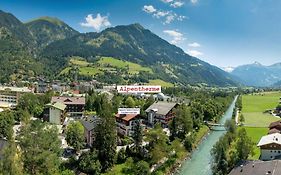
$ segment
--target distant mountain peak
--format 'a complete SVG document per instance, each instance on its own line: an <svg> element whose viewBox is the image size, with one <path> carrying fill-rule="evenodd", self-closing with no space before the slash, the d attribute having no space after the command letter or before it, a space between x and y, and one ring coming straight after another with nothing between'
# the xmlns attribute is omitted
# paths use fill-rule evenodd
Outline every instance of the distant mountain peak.
<svg viewBox="0 0 281 175"><path fill-rule="evenodd" d="M27 21L27 25L29 23L40 21L46 21L56 25L62 26L60 25L66 25L63 21L55 17L43 16L44 17L40 17L35 19L28 22Z"/></svg>
<svg viewBox="0 0 281 175"><path fill-rule="evenodd" d="M253 63L255 65L262 66L262 64L260 62L256 61Z"/></svg>

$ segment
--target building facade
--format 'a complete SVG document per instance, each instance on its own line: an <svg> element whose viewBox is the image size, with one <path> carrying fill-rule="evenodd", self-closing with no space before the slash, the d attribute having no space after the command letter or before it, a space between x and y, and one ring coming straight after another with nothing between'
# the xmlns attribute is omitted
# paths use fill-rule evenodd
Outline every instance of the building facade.
<svg viewBox="0 0 281 175"><path fill-rule="evenodd" d="M117 128L117 133L123 136L132 136L134 132L134 128L137 124L138 122L142 123L142 120L140 115L138 114L117 114L115 115Z"/></svg>
<svg viewBox="0 0 281 175"><path fill-rule="evenodd" d="M54 96L56 97L52 97L51 103L59 102L65 104L66 106L66 111L70 116L75 117L81 117L83 113L85 105L85 97L70 97Z"/></svg>
<svg viewBox="0 0 281 175"><path fill-rule="evenodd" d="M66 109L66 105L63 104L59 102L54 102L56 103L51 103L46 105L49 109L49 122L53 124L60 125L64 123L64 120L66 116L65 109Z"/></svg>
<svg viewBox="0 0 281 175"><path fill-rule="evenodd" d="M25 93L30 93L34 92L26 87L10 87L0 86L0 107L5 108L15 108L18 103L20 96Z"/></svg>
<svg viewBox="0 0 281 175"><path fill-rule="evenodd" d="M281 134L279 133L273 133L275 134L270 134L262 137L259 142L257 146L260 147L260 153L261 151L260 159L263 160L268 160L279 159L281 156Z"/></svg>
<svg viewBox="0 0 281 175"><path fill-rule="evenodd" d="M163 126L161 127L168 127L168 123L175 117L175 113L172 111L179 105L177 104L178 103L157 101L158 102L154 102L150 107L146 109L146 111L148 118L148 124L152 126L153 126L157 123L159 123Z"/></svg>

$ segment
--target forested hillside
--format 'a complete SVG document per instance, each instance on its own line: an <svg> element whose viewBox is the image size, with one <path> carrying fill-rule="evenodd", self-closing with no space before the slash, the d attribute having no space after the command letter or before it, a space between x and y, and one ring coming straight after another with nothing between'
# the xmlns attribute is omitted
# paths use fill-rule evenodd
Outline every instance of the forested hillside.
<svg viewBox="0 0 281 175"><path fill-rule="evenodd" d="M1 83L13 80L25 79L25 75L34 76L43 74L52 78L66 78L71 80L71 77L62 77L61 71L68 67L71 57L76 56L80 57L89 63L88 68L93 64L97 64L100 58L105 57L111 57L118 60L126 61L146 67L152 70L149 72L141 71L136 74L124 71L120 74L119 67L117 71L108 71L108 69L103 70L96 75L86 74L79 72L78 78L87 79L95 78L101 80L107 80L106 74L110 77L119 77L115 83L142 82L146 82L159 79L163 81L181 85L192 84L205 84L215 86L234 86L238 84L232 79L231 75L214 66L211 65L187 54L181 49L169 43L143 27L139 24L133 24L125 26L118 26L106 29L99 33L79 33L63 22L56 18L42 17L24 24L11 14L0 11L0 42L4 43L0 47L2 68L0 77Z"/></svg>

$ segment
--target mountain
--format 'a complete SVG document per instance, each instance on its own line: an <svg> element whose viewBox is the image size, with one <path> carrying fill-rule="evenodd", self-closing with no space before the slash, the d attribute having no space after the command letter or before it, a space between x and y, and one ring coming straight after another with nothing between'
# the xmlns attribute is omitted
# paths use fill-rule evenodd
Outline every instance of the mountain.
<svg viewBox="0 0 281 175"><path fill-rule="evenodd" d="M0 10L0 27L1 33L0 38L2 39L6 38L6 40L8 36L12 36L13 38L19 42L19 44L26 46L29 48L31 48L35 45L35 41L34 41L32 36L29 30L25 27L23 23L16 18L16 17L9 13L4 12Z"/></svg>
<svg viewBox="0 0 281 175"><path fill-rule="evenodd" d="M44 47L53 42L59 40L71 37L79 33L75 30L60 20L56 18L46 17L42 17L37 19L36 19L29 22L25 23L25 25L29 30L34 38L39 47Z"/></svg>
<svg viewBox="0 0 281 175"><path fill-rule="evenodd" d="M257 62L254 62L256 63L246 65L238 66L230 73L238 77L242 80L244 84L251 86L255 86L266 87L270 86L277 82L281 80L281 63L274 64L269 66L265 66Z"/></svg>
<svg viewBox="0 0 281 175"><path fill-rule="evenodd" d="M46 57L50 59L56 58L60 58L61 61L65 61L64 66L68 59L62 59L72 56L77 56L85 58L88 61L95 61L95 58L101 56L112 57L136 63L145 66L149 66L155 71L156 77L169 82L179 82L183 84L194 84L203 83L211 85L228 86L237 85L237 83L231 79L231 75L218 68L200 60L187 54L181 49L169 43L150 31L144 28L139 24L133 24L125 26L118 26L106 29L99 33L89 33L76 35L73 37L58 41L52 43L45 48L42 53L42 57Z"/></svg>
<svg viewBox="0 0 281 175"><path fill-rule="evenodd" d="M42 73L42 65L34 59L34 52L35 42L31 34L28 29L24 25L24 24L11 14L0 11L0 82L6 82L15 80L19 80L25 78L35 76L33 75Z"/></svg>
<svg viewBox="0 0 281 175"><path fill-rule="evenodd" d="M235 86L237 83L230 74L197 58L191 56L187 54L181 49L169 43L145 28L138 24L125 25L109 28L99 33L79 33L57 18L43 17L36 19L24 24L11 14L0 11L0 83L24 79L42 74L56 78L68 79L71 74L79 74L78 79L91 79L93 76L98 79L104 81L115 78L119 80L110 82L122 83L147 82L151 80L183 84L206 84L214 86ZM75 69L82 63L85 65L82 72ZM113 61L118 64L106 63L107 59ZM71 60L76 64L69 64ZM104 64L99 68L100 63ZM90 74L91 71L96 74ZM79 58L78 60L72 58ZM60 73L64 70L63 74Z"/></svg>

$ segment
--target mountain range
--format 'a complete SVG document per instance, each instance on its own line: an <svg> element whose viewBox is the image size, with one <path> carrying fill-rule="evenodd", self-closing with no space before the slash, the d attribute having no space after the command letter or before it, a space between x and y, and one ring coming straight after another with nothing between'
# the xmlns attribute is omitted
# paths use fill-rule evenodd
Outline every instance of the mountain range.
<svg viewBox="0 0 281 175"><path fill-rule="evenodd" d="M53 78L63 78L61 72L67 68L71 70L75 68L69 66L73 57L79 57L80 61L87 62L88 70L93 65L97 64L101 57L110 57L116 60L126 61L130 65L137 65L153 71L147 72L140 72L132 74L128 72L119 75L120 71L112 72L109 71L110 74L116 74L120 77L120 82L128 82L128 79L142 79L146 77L145 81L156 79L172 83L177 83L182 85L193 84L207 84L213 86L238 86L237 81L228 73L199 59L186 54L182 49L171 44L137 23L129 25L122 25L105 29L99 33L94 32L86 33L80 33L69 26L62 21L56 18L44 17L39 18L26 23L23 23L10 13L0 11L0 82L3 83L11 81L22 80L39 75L44 75ZM87 74L93 77L102 79L108 69L99 69L95 75ZM85 76L78 67L79 78L85 78Z"/></svg>
<svg viewBox="0 0 281 175"><path fill-rule="evenodd" d="M269 66L265 66L257 62L252 63L254 64L250 64L239 66L235 68L231 72L231 74L237 77L246 85L251 86L266 87L278 85L278 81L281 85L281 63L277 63Z"/></svg>

